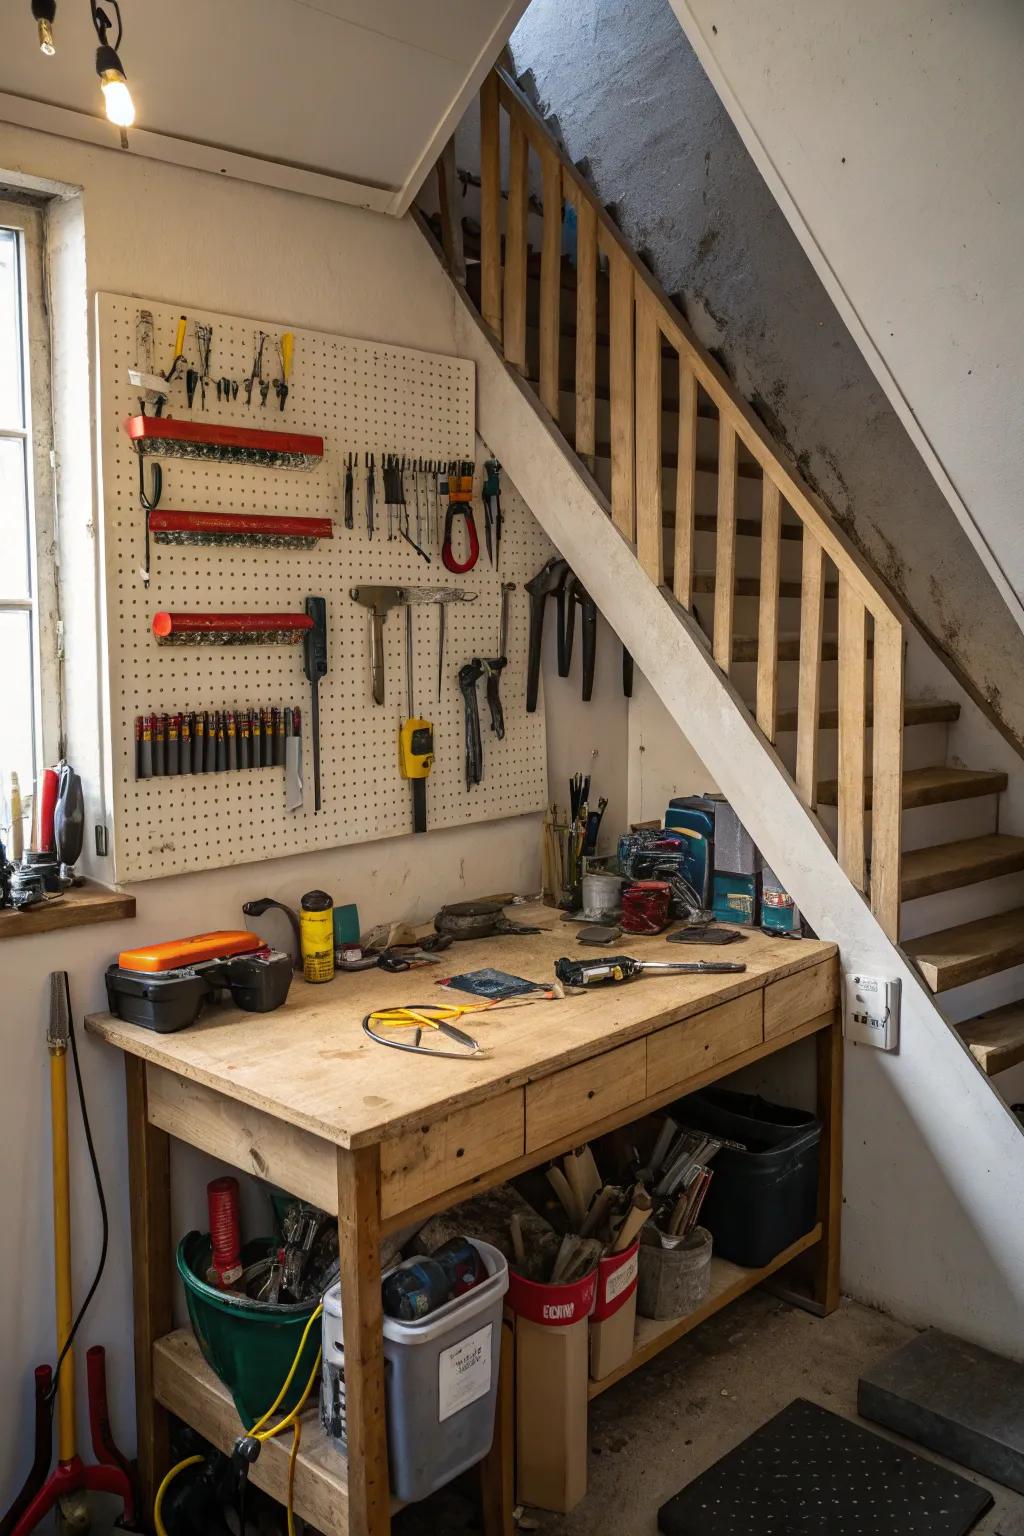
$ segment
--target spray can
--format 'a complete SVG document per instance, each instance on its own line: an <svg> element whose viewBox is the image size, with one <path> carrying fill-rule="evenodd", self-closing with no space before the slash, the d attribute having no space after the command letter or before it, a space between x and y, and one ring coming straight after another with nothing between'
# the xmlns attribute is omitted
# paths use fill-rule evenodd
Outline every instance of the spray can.
<svg viewBox="0 0 1024 1536"><path fill-rule="evenodd" d="M312 890L302 896L300 904L300 941L304 978L307 982L320 983L332 980L334 973L333 917L333 899L323 890Z"/></svg>

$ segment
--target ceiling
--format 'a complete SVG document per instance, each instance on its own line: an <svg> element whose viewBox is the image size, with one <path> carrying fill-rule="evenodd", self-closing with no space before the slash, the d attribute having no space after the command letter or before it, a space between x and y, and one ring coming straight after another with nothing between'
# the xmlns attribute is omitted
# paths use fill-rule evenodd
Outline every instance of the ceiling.
<svg viewBox="0 0 1024 1536"><path fill-rule="evenodd" d="M527 0L172 0L121 0L125 32L120 54L138 111L128 144L134 153L399 214L405 211L526 6ZM5 0L0 17L0 119L117 148L117 132L104 118L93 62L96 41L87 0L58 0L55 57L47 59L39 52L28 0Z"/></svg>

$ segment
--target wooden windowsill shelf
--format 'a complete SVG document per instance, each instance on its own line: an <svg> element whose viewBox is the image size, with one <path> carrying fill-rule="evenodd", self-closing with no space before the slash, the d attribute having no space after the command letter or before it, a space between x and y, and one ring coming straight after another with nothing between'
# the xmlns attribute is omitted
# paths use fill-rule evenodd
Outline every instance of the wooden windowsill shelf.
<svg viewBox="0 0 1024 1536"><path fill-rule="evenodd" d="M0 909L0 940L17 938L64 929L133 918L136 911L136 898L92 882L68 891L61 899L24 910Z"/></svg>

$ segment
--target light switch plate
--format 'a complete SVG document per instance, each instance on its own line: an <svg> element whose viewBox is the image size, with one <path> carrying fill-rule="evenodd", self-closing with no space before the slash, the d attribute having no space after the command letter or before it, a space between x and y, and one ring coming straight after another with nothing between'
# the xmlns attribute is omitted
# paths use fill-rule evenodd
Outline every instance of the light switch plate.
<svg viewBox="0 0 1024 1536"><path fill-rule="evenodd" d="M847 1040L889 1051L898 1050L901 985L899 980L856 972L844 972L843 1001L844 1033Z"/></svg>

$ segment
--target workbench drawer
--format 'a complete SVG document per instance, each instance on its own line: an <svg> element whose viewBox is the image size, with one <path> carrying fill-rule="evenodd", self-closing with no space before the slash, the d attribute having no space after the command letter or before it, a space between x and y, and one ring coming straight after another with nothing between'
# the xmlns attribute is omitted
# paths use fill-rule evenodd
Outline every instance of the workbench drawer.
<svg viewBox="0 0 1024 1536"><path fill-rule="evenodd" d="M646 1095L646 1043L641 1040L609 1051L530 1084L526 1089L526 1151L531 1152L643 1100Z"/></svg>
<svg viewBox="0 0 1024 1536"><path fill-rule="evenodd" d="M763 1037L763 991L758 989L672 1025L651 1035L647 1042L647 1093L653 1095L686 1083L695 1076L762 1043Z"/></svg>
<svg viewBox="0 0 1024 1536"><path fill-rule="evenodd" d="M839 1004L839 984L838 963L834 957L768 984L765 989L764 1030L766 1040L788 1033L810 1020L832 1012Z"/></svg>
<svg viewBox="0 0 1024 1536"><path fill-rule="evenodd" d="M381 1170L381 1211L385 1219L415 1207L521 1156L524 1148L524 1096L521 1088L453 1112L437 1122L383 1141L380 1148Z"/></svg>

